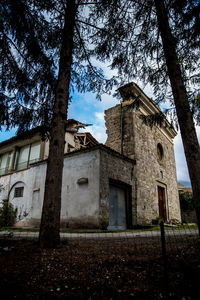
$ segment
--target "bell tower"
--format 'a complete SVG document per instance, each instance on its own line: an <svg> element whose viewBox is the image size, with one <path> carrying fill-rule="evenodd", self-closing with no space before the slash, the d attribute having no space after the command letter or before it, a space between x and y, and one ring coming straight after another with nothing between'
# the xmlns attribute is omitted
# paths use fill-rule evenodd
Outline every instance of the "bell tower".
<svg viewBox="0 0 200 300"><path fill-rule="evenodd" d="M151 223L154 218L165 216L165 222L175 218L180 220L180 209L177 184L175 161L173 144L173 140L176 135L176 131L172 127L165 117L163 126L155 125L151 127L146 125L141 117L144 116L162 113L158 105L150 98L134 83L130 83L118 89L122 98L122 103L105 111L105 118L108 137L106 143L107 146L115 150L128 157L136 160L135 172L137 180L137 186L134 188L137 189L137 217L139 223ZM162 192L162 203L161 200L161 190Z"/></svg>

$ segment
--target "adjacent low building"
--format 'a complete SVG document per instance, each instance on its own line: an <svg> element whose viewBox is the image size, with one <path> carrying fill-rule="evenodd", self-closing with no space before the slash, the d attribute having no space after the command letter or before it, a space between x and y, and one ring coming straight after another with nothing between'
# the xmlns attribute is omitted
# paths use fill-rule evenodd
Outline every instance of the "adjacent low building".
<svg viewBox="0 0 200 300"><path fill-rule="evenodd" d="M196 210L195 212L194 203L192 189L193 188L184 185L180 183L178 183L178 187L180 203L181 211L181 218L183 223L197 223Z"/></svg>
<svg viewBox="0 0 200 300"><path fill-rule="evenodd" d="M87 125L74 120L69 120L66 131L62 191L61 226L66 228L79 228L126 229L138 224L151 224L153 219L160 217L167 221L175 218L180 220L180 213L173 146L173 139L176 133L165 118L165 126L155 126L151 128L143 123L141 117L160 112L158 106L142 92L136 84L132 83L120 89L123 100L121 104L107 110L105 116L108 137L106 145L99 144L90 133L80 133L78 128L83 128ZM28 133L0 143L0 201L7 200L13 204L18 210L18 226L39 226L43 201L49 143L48 140L42 141L40 134L40 128L36 128ZM140 99L140 106L133 104Z"/></svg>

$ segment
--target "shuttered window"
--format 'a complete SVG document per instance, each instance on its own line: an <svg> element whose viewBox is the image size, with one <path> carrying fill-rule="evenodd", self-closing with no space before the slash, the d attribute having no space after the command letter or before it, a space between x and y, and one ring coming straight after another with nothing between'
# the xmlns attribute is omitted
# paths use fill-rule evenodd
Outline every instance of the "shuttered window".
<svg viewBox="0 0 200 300"><path fill-rule="evenodd" d="M23 197L24 187L16 187L14 193L14 197Z"/></svg>

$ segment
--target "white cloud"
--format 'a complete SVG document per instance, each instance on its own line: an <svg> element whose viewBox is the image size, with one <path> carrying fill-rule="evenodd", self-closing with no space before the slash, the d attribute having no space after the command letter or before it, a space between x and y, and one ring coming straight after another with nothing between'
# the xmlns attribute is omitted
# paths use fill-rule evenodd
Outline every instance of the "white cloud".
<svg viewBox="0 0 200 300"><path fill-rule="evenodd" d="M86 132L86 131L91 133L99 143L103 143L104 144L107 138L105 124L104 116L104 112L94 112L95 120L95 121L92 126L89 126L85 129L80 130L80 132ZM86 121L83 122L87 123Z"/></svg>
<svg viewBox="0 0 200 300"><path fill-rule="evenodd" d="M82 103L84 103L84 105L93 106L94 108L94 110L98 110L102 112L107 109L116 105L120 103L120 101L112 96L113 95L103 94L102 97L101 101L96 99L95 96L96 95L92 93L88 93L84 95L80 95L82 96Z"/></svg>
<svg viewBox="0 0 200 300"><path fill-rule="evenodd" d="M187 165L184 152L181 136L179 131L178 134L175 138L174 141L174 145L175 157L176 165L177 177L178 181L190 181L188 171Z"/></svg>
<svg viewBox="0 0 200 300"><path fill-rule="evenodd" d="M104 123L104 112L97 112L96 111L95 116L97 119L99 123Z"/></svg>
<svg viewBox="0 0 200 300"><path fill-rule="evenodd" d="M92 128L88 128L88 130L87 131L91 133L95 138L98 142L104 144L106 142L107 136L105 132L106 131L102 129L105 129L100 126L98 126L94 125Z"/></svg>
<svg viewBox="0 0 200 300"><path fill-rule="evenodd" d="M88 128L90 130L88 130L95 138L99 142L104 144L107 138L105 124L104 116L104 112L95 112L96 121L95 123L92 127Z"/></svg>
<svg viewBox="0 0 200 300"><path fill-rule="evenodd" d="M105 143L107 138L106 130L105 125L104 112L95 112L96 122L97 123L93 126L92 130L93 129L94 134L93 134L97 140L101 143Z"/></svg>
<svg viewBox="0 0 200 300"><path fill-rule="evenodd" d="M190 181L189 176L186 159L185 157L183 145L181 136L180 131L179 131L177 136L175 137L174 142L175 157L176 163L177 175L178 181ZM196 126L196 130L199 141L200 139L200 126Z"/></svg>

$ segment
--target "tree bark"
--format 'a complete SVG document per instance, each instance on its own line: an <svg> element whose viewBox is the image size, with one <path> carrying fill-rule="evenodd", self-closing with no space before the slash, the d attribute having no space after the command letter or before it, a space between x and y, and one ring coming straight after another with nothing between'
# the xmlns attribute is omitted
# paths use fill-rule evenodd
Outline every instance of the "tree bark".
<svg viewBox="0 0 200 300"><path fill-rule="evenodd" d="M197 222L200 236L200 149L196 132L192 113L190 109L189 103L185 86L177 56L176 49L176 44L170 28L168 18L167 11L164 4L164 0L154 0L156 11L158 24L162 40L166 63L168 69L168 73L171 85L180 129L189 173L192 187L196 213L197 217Z"/></svg>
<svg viewBox="0 0 200 300"><path fill-rule="evenodd" d="M60 243L60 220L61 202L62 180L64 156L65 136L65 125L67 117L71 68L72 64L73 42L76 12L77 8L75 4L75 0L66 0L67 5L65 12L65 22L63 32L61 49L60 54L59 70L57 86L55 94L55 100L53 113L53 117L50 128L50 138L49 155L47 163L47 167L44 198L39 237L39 243L42 248L56 248Z"/></svg>

